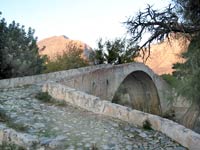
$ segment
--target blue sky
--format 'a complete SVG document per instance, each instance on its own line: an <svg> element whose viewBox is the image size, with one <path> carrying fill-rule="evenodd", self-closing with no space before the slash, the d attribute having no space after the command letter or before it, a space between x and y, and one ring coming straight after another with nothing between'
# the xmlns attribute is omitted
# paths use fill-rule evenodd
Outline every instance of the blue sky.
<svg viewBox="0 0 200 150"><path fill-rule="evenodd" d="M72 39L76 40L80 40L88 44L93 47L97 46L96 45L96 41L100 38L107 39L113 39L116 37L121 37L125 35L126 31L125 27L123 26L122 22L127 20L127 17L135 15L138 11L143 9L149 4L154 5L156 9L162 8L168 5L169 0L1 0L0 9L2 13L2 17L4 17L8 23L14 20L22 25L25 25L26 28L31 27L36 30L35 35L40 40L44 38L56 35L65 35Z"/></svg>

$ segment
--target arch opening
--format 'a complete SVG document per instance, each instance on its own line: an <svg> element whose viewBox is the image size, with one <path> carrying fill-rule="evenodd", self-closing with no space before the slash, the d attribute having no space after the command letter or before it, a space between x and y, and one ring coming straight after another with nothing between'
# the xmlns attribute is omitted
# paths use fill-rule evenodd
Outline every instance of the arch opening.
<svg viewBox="0 0 200 150"><path fill-rule="evenodd" d="M149 113L159 115L161 115L161 109L160 102L158 94L157 89L153 81L149 75L142 71L137 71L130 73L122 82L115 93L114 98L113 96L112 102L115 103L119 104L139 110Z"/></svg>

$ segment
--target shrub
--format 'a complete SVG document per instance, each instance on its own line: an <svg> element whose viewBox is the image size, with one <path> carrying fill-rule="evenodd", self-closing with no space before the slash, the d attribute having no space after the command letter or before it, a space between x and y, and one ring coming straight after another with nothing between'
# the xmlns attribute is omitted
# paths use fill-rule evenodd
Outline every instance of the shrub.
<svg viewBox="0 0 200 150"><path fill-rule="evenodd" d="M160 76L173 88L177 88L179 85L179 81L175 76L168 74L164 74Z"/></svg>
<svg viewBox="0 0 200 150"><path fill-rule="evenodd" d="M36 94L35 98L44 102L51 102L52 101L52 97L47 93L49 92L40 92Z"/></svg>
<svg viewBox="0 0 200 150"><path fill-rule="evenodd" d="M143 128L147 130L152 130L152 127L150 126L152 126L150 122L148 121L150 120L145 120L143 123Z"/></svg>
<svg viewBox="0 0 200 150"><path fill-rule="evenodd" d="M66 106L66 102L64 101L62 101L56 100L49 95L48 92L40 92L36 94L35 97L37 99L47 103L51 103L57 106Z"/></svg>
<svg viewBox="0 0 200 150"><path fill-rule="evenodd" d="M37 38L34 37L34 30L30 28L29 28L27 32L22 24L22 26L14 21L8 25L4 18L1 17L1 11L0 13L0 79L11 78L15 77L31 75L38 74L42 72L44 68L45 57L41 57L38 52L37 42Z"/></svg>
<svg viewBox="0 0 200 150"><path fill-rule="evenodd" d="M9 116L7 116L5 111L1 109L0 110L0 121L5 123L9 128L12 128L18 131L24 132L27 131L28 127L27 129L27 125L26 127L25 125L20 123L16 123L12 120L11 119Z"/></svg>
<svg viewBox="0 0 200 150"><path fill-rule="evenodd" d="M4 142L1 144L0 145L0 149L3 150L24 150L26 149L22 147L12 143L8 143Z"/></svg>
<svg viewBox="0 0 200 150"><path fill-rule="evenodd" d="M89 64L86 60L81 57L83 51L79 48L78 48L74 45L71 46L66 47L66 51L61 55L58 55L52 60L49 59L47 62L46 67L46 71L45 69L44 73L54 72L56 71L67 70L77 68L88 66Z"/></svg>

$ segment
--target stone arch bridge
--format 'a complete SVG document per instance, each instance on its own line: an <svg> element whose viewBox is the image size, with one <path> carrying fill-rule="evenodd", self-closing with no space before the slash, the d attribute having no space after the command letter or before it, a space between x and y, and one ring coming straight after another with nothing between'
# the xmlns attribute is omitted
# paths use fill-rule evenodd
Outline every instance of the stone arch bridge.
<svg viewBox="0 0 200 150"><path fill-rule="evenodd" d="M38 83L53 82L55 81L76 89L101 98L102 99L110 101L131 107L136 109L155 114L160 115L166 112L169 108L167 99L169 94L167 86L165 82L148 67L141 63L128 63L130 64L112 65L101 65L63 71L51 73L32 76L2 80L0 82L0 88L9 87Z"/></svg>
<svg viewBox="0 0 200 150"><path fill-rule="evenodd" d="M107 100L134 108L140 110L154 114L160 115L166 112L168 108L168 104L167 95L169 95L167 86L165 82L148 67L141 63L129 63L131 64L113 65L109 65L101 67L97 69L80 74L74 76L63 78L60 82L68 86L87 93L94 95L103 99Z"/></svg>
<svg viewBox="0 0 200 150"><path fill-rule="evenodd" d="M0 80L0 89L8 89L14 87L18 87L22 86L25 90L27 85L31 84L39 86L43 84L43 91L47 92L57 100L62 100L95 113L113 117L130 123L142 127L147 120L153 129L161 132L188 148L192 150L197 150L200 146L200 135L170 120L162 118L156 115L161 115L165 113L169 110L169 106L167 105L170 92L168 90L167 84L148 67L141 63L129 63L131 64L113 65L101 65L63 71L39 75L15 78L10 79ZM5 132L5 134L14 135L18 134L11 129L9 133ZM0 130L0 134L4 136L4 130ZM23 138L18 140L26 141ZM114 104L112 103L118 103L123 105ZM15 137L19 137L15 135L14 140L16 141ZM127 108L131 107L135 109ZM139 110L145 111L143 112L137 110ZM26 140L26 136L23 136Z"/></svg>

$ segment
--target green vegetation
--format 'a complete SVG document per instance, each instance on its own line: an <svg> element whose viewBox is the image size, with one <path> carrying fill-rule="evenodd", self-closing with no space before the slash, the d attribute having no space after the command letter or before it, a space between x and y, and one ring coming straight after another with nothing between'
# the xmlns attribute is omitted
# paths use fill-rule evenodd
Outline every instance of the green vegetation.
<svg viewBox="0 0 200 150"><path fill-rule="evenodd" d="M4 122L7 126L16 130L17 131L19 131L24 132L28 130L27 126L24 125L19 123L14 122L10 117L6 115L6 112L2 109L0 109L0 122Z"/></svg>
<svg viewBox="0 0 200 150"><path fill-rule="evenodd" d="M66 106L67 105L65 101L61 100L63 101L54 101L54 105L59 106Z"/></svg>
<svg viewBox="0 0 200 150"><path fill-rule="evenodd" d="M88 61L82 58L82 50L74 44L69 44L66 48L67 52L62 55L58 55L55 59L51 60L44 56L40 56L38 52L37 42L37 38L34 37L34 29L29 28L27 32L25 31L25 27L14 21L10 24L7 24L4 18L1 18L1 11L0 14L0 79L10 78L22 76L32 75L42 73L46 73L82 67L89 65Z"/></svg>
<svg viewBox="0 0 200 150"><path fill-rule="evenodd" d="M186 61L183 63L178 63L174 65L175 73L174 71L173 76L164 76L171 85L176 87L176 79L180 82L177 90L179 95L181 95L185 97L192 102L191 111L187 111L187 113L183 116L189 119L182 119L185 120L196 120L200 115L200 53L200 2L197 0L172 0L172 5L171 5L163 10L157 10L153 9L153 7L148 5L144 11L139 11L137 15L129 18L124 24L126 25L128 33L130 34L131 38L130 40L137 43L143 41L144 34L148 32L152 35L138 48L149 55L150 55L150 43L157 41L162 41L166 38L172 33L185 35L190 41L190 43L187 52L183 53L182 56ZM186 115L192 112L195 118L191 119L191 115Z"/></svg>
<svg viewBox="0 0 200 150"><path fill-rule="evenodd" d="M24 150L26 149L22 147L15 144L3 142L4 143L0 144L0 150Z"/></svg>
<svg viewBox="0 0 200 150"><path fill-rule="evenodd" d="M45 61L45 57L40 57L38 53L38 48L36 43L38 39L34 37L34 30L30 28L29 28L27 32L25 30L24 26L20 26L20 24L14 21L11 23L7 25L7 24L4 18L1 18L1 11L0 14L0 79L10 78L14 77L30 75L41 73L44 68L43 64Z"/></svg>
<svg viewBox="0 0 200 150"><path fill-rule="evenodd" d="M180 84L180 80L179 80L174 76L170 74L164 74L160 76L173 88L178 88Z"/></svg>
<svg viewBox="0 0 200 150"><path fill-rule="evenodd" d="M193 104L198 105L198 106L200 110L200 57L200 9L200 5L199 1L189 0L185 1L179 0L174 0L178 7L177 6L177 11L181 17L182 17L184 22L190 30L196 30L193 32L187 32L189 33L190 43L188 49L185 53L182 54L182 56L186 61L183 63L178 63L174 65L174 69L176 70L173 74L175 77L181 81L182 88L178 92L185 97L193 102Z"/></svg>
<svg viewBox="0 0 200 150"><path fill-rule="evenodd" d="M142 50L146 48L147 52L150 56L150 49L147 47L154 41L162 41L172 33L175 33L185 35L191 41L187 52L181 56L187 60L182 64L179 63L174 65L175 72L173 73L174 77L167 75L164 76L167 81L173 86L176 86L176 80L180 80L180 84L184 87L180 90L180 93L199 105L200 105L200 61L200 12L199 14L200 8L200 4L198 1L190 0L185 1L181 0L173 0L174 7L171 5L162 11L154 10L151 6L147 6L144 12L140 11L136 16L128 18L128 19L124 24L126 25L128 33L130 33L131 37L131 41L136 43L141 41L143 36L146 32L150 32L151 34L150 38L139 48Z"/></svg>
<svg viewBox="0 0 200 150"><path fill-rule="evenodd" d="M108 40L103 43L101 38L98 42L98 48L95 50L94 59L95 64L104 64L102 63L109 64L119 64L133 62L135 57L137 57L139 53L138 52L138 46L134 46L134 48L129 41L128 43L128 40L118 38L120 39L116 39L113 41Z"/></svg>
<svg viewBox="0 0 200 150"><path fill-rule="evenodd" d="M16 131L25 132L28 130L28 127L23 124L19 123L17 123L13 122L11 119L6 122L6 123L9 128L12 128L16 130Z"/></svg>
<svg viewBox="0 0 200 150"><path fill-rule="evenodd" d="M82 55L83 50L82 50L74 44L73 43L66 46L66 50L62 55L58 55L52 60L49 59L47 62L46 66L46 70L44 72L46 73L58 71L72 69L77 68L84 67L89 65L88 61L84 60L81 55Z"/></svg>
<svg viewBox="0 0 200 150"><path fill-rule="evenodd" d="M98 146L97 148L96 144L93 144L91 148L91 150L98 150Z"/></svg>
<svg viewBox="0 0 200 150"><path fill-rule="evenodd" d="M8 120L8 116L7 118L6 114L4 110L0 109L0 121L3 122L9 121Z"/></svg>
<svg viewBox="0 0 200 150"><path fill-rule="evenodd" d="M44 102L51 102L52 101L52 97L47 93L49 92L40 92L36 94L35 97L35 98Z"/></svg>
<svg viewBox="0 0 200 150"><path fill-rule="evenodd" d="M148 121L150 120L145 120L143 123L143 128L147 130L152 130L152 127L150 126L152 126L150 122Z"/></svg>
<svg viewBox="0 0 200 150"><path fill-rule="evenodd" d="M36 94L35 97L37 99L42 101L43 102L47 103L51 103L57 106L66 106L67 105L65 101L59 101L52 98L48 93L49 92L40 92Z"/></svg>
<svg viewBox="0 0 200 150"><path fill-rule="evenodd" d="M166 118L171 120L176 121L175 116L175 110L174 112L173 108L169 110L162 115L163 118Z"/></svg>
<svg viewBox="0 0 200 150"><path fill-rule="evenodd" d="M56 131L54 131L50 128L47 129L40 132L38 132L35 134L39 137L55 137L56 135Z"/></svg>

